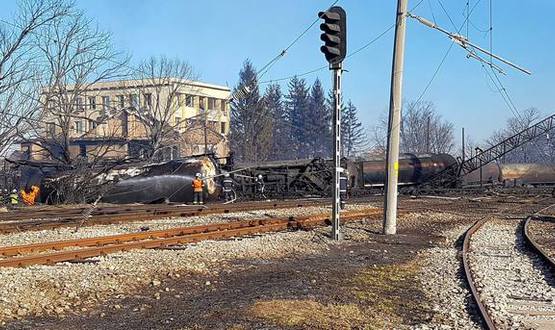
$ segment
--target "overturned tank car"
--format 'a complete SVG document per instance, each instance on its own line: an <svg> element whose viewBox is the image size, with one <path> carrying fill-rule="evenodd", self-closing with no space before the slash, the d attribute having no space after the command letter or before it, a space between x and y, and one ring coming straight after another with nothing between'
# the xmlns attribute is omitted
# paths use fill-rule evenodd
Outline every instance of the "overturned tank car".
<svg viewBox="0 0 555 330"><path fill-rule="evenodd" d="M109 203L122 203L191 202L193 193L191 184L196 173L200 173L205 180L205 196L209 200L219 195L219 187L215 178L219 172L219 167L216 160L209 156L200 156L181 159L160 163L129 163L110 166L105 164L101 167L91 169L87 171L80 171L73 168L68 168L45 161L23 161L18 164L20 174L19 187L27 189L32 186L39 186L41 194L38 202L53 204L64 202L64 196L78 190L84 196L73 199L85 202L99 201ZM61 181L65 183L61 190ZM85 184L86 188L81 186Z"/></svg>
<svg viewBox="0 0 555 330"><path fill-rule="evenodd" d="M219 194L219 188L215 180L219 170L217 165L211 157L200 157L175 160L157 164L147 164L143 166L136 166L111 170L99 179L103 181L110 181L114 182L100 200L109 203L145 203L168 202L188 202L192 200L193 193L191 185L196 173L200 173L205 180L205 192L208 199L216 198Z"/></svg>

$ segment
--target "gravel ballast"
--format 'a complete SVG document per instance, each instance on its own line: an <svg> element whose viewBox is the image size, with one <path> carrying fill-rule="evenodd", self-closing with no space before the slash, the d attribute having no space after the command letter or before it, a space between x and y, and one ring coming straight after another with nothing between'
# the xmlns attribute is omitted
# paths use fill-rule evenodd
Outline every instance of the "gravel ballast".
<svg viewBox="0 0 555 330"><path fill-rule="evenodd" d="M555 296L554 279L538 256L527 249L521 234L522 221L493 219L487 222L473 236L471 240L470 263L474 276L474 280L479 291L483 302L496 323L502 327L511 329L528 328L536 329L544 327L545 322L555 326Z"/></svg>

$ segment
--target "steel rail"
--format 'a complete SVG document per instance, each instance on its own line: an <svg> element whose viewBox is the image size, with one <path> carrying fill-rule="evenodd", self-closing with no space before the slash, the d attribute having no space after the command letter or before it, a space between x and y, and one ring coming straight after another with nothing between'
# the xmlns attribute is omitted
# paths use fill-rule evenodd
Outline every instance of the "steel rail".
<svg viewBox="0 0 555 330"><path fill-rule="evenodd" d="M496 329L495 323L493 321L481 299L475 283L474 278L471 271L468 258L469 250L471 250L470 243L471 238L473 234L477 231L487 222L487 217L477 221L465 234L463 243L462 254L462 259L465 277L466 281L470 288L471 293L474 301L478 307L479 312L482 319L488 329L492 330Z"/></svg>
<svg viewBox="0 0 555 330"><path fill-rule="evenodd" d="M110 215L141 212L150 213L164 212L170 210L185 210L202 212L207 209L230 209L244 207L253 207L260 206L266 208L281 205L296 205L319 204L325 200L321 199L319 200L296 200L274 201L269 202L265 201L251 202L245 202L233 204L208 204L207 207L195 205L185 205L181 204L175 205L148 204L134 205L125 204L119 205L99 206L92 211L91 215ZM83 215L91 207L70 207L66 208L24 208L2 214L0 214L0 220L6 221L13 220L38 219L53 217L66 217Z"/></svg>
<svg viewBox="0 0 555 330"><path fill-rule="evenodd" d="M72 247L86 247L81 249L60 251L51 253L8 258L0 260L0 267L22 267L37 264L48 264L81 259L134 249L156 248L211 239L215 240L275 231L309 229L322 224L329 223L329 213L298 218L288 218L253 220L249 220L233 223L216 224L201 226L175 228L166 230L116 235L109 236L33 244L0 248L1 254L11 256L25 253ZM346 212L342 218L345 221L349 221L372 217L378 218L383 212L378 209L368 209L363 211L351 212Z"/></svg>
<svg viewBox="0 0 555 330"><path fill-rule="evenodd" d="M73 251L63 251L40 255L34 255L0 260L0 267L21 267L39 264L49 264L105 255L112 253L126 251L133 249L142 249L164 247L180 244L197 242L210 239L215 240L264 232L284 230L287 228L287 223L278 223L276 224L270 224L247 228L233 229L215 232L200 233L174 237L123 243L97 247L86 248Z"/></svg>
<svg viewBox="0 0 555 330"><path fill-rule="evenodd" d="M215 224L184 227L179 227L163 230L130 233L98 237L50 242L13 246L4 246L0 247L0 255L5 256L13 256L21 254L37 252L54 249L57 250L72 247L84 247L97 246L141 240L160 238L166 238L176 236L180 236L199 233L203 233L262 225L280 221L272 219L273 220L257 220L236 222Z"/></svg>
<svg viewBox="0 0 555 330"><path fill-rule="evenodd" d="M50 229L75 225L84 222L85 225L110 224L134 221L141 221L165 218L185 217L189 217L214 214L223 214L227 213L260 210L277 209L323 205L326 201L316 200L318 201L309 200L307 201L264 202L243 204L224 205L216 207L201 207L173 206L169 208L147 209L136 212L129 212L125 211L121 214L115 211L96 215L94 213L88 217L81 215L76 215L46 220L38 220L0 221L0 233L10 233L24 231Z"/></svg>
<svg viewBox="0 0 555 330"><path fill-rule="evenodd" d="M523 235L527 244L531 247L534 252L540 256L549 266L553 274L555 275L555 261L543 247L530 235L529 228L530 222L535 219L541 219L544 217L537 215L531 215L525 220L523 228Z"/></svg>

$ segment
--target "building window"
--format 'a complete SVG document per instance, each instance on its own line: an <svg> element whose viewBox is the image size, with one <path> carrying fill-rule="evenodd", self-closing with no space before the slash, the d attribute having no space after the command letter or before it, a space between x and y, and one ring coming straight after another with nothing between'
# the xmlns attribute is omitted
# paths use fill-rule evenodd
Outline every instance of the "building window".
<svg viewBox="0 0 555 330"><path fill-rule="evenodd" d="M130 102L131 107L138 108L139 104L139 99L137 94L132 94L129 96Z"/></svg>
<svg viewBox="0 0 555 330"><path fill-rule="evenodd" d="M84 127L83 122L79 120L75 122L75 130L77 134L83 134L84 132Z"/></svg>
<svg viewBox="0 0 555 330"><path fill-rule="evenodd" d="M221 134L226 134L226 122L221 122L220 125L220 130Z"/></svg>
<svg viewBox="0 0 555 330"><path fill-rule="evenodd" d="M96 97L93 96L88 98L89 104L89 108L93 110L96 109Z"/></svg>
<svg viewBox="0 0 555 330"><path fill-rule="evenodd" d="M83 99L80 97L76 97L75 102L77 110L82 110L83 108Z"/></svg>
<svg viewBox="0 0 555 330"><path fill-rule="evenodd" d="M125 97L123 95L119 95L117 96L118 100L118 105L120 108L124 108L125 106Z"/></svg>
<svg viewBox="0 0 555 330"><path fill-rule="evenodd" d="M185 100L186 104L184 104L188 107L194 107L194 95L186 95Z"/></svg>
<svg viewBox="0 0 555 330"><path fill-rule="evenodd" d="M109 112L110 110L110 96L102 96L102 103L103 109L105 112Z"/></svg>
<svg viewBox="0 0 555 330"><path fill-rule="evenodd" d="M208 98L208 110L215 110L216 108L216 99L214 98Z"/></svg>
<svg viewBox="0 0 555 330"><path fill-rule="evenodd" d="M222 99L221 101L220 99L220 106L221 110L225 115L226 111L226 100Z"/></svg>
<svg viewBox="0 0 555 330"><path fill-rule="evenodd" d="M97 122L94 120L89 120L89 129L91 129L92 130L97 128Z"/></svg>
<svg viewBox="0 0 555 330"><path fill-rule="evenodd" d="M82 144L80 144L79 147L79 153L81 157L87 157L87 150L86 145Z"/></svg>
<svg viewBox="0 0 555 330"><path fill-rule="evenodd" d="M206 109L205 101L205 97L199 96L199 109L204 109L202 110Z"/></svg>
<svg viewBox="0 0 555 330"><path fill-rule="evenodd" d="M144 106L149 108L152 107L152 94L150 93L145 93L144 96Z"/></svg>

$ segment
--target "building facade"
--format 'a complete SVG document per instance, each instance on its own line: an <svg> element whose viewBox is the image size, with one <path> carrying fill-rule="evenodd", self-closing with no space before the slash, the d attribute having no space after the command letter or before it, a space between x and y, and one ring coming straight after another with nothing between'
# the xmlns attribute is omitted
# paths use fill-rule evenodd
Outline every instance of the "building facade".
<svg viewBox="0 0 555 330"><path fill-rule="evenodd" d="M53 91L44 91L44 109L38 138L21 142L21 151L30 159L40 160L52 158L56 146L44 148L45 145L56 144L62 135L72 157L133 158L141 158L150 151L155 143L155 159L165 160L206 153L213 153L218 157L226 157L229 152L230 111L229 106L230 91L227 87L179 79L170 78L162 80L127 80L95 83L74 94L70 87L67 92L71 101L58 102L49 99ZM71 109L66 109L69 102Z"/></svg>

